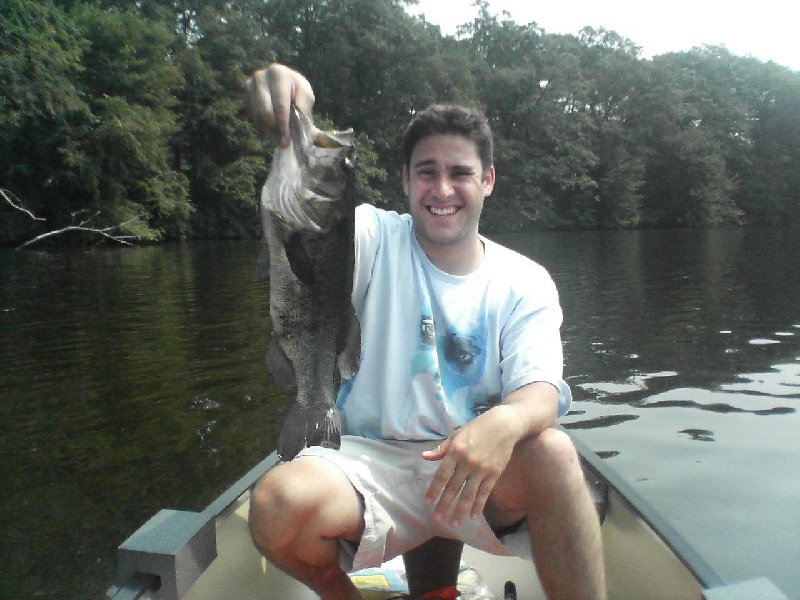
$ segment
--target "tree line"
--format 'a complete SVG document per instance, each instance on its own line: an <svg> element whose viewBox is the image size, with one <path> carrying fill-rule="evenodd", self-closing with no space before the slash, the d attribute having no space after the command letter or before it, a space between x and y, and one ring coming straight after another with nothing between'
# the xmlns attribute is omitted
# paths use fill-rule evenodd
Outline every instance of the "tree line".
<svg viewBox="0 0 800 600"><path fill-rule="evenodd" d="M409 116L433 102L457 101L484 108L495 132L498 185L485 210L484 227L488 231L786 224L798 221L800 178L800 72L710 46L645 59L633 42L610 30L586 28L578 35L558 35L493 14L487 1L477 0L478 16L452 36L404 10L413 0L4 0L0 9L0 185L7 203L0 202L0 244L14 244L56 228L115 230L124 239L246 238L261 235L257 200L268 170L272 142L257 135L244 112L243 83L253 70L276 60L301 70L316 88L316 120L342 128L353 127L358 135L360 198L380 206L402 210L400 136Z"/></svg>

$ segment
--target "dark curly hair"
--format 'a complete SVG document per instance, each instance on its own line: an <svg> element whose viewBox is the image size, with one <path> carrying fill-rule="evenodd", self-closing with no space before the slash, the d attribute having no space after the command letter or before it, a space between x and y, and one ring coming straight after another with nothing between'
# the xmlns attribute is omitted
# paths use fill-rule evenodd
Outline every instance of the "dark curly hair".
<svg viewBox="0 0 800 600"><path fill-rule="evenodd" d="M423 139L434 134L450 134L461 135L474 141L484 172L493 165L493 135L487 119L480 110L455 104L434 104L414 116L406 128L403 138L404 163L406 168L410 168L411 156L415 147Z"/></svg>

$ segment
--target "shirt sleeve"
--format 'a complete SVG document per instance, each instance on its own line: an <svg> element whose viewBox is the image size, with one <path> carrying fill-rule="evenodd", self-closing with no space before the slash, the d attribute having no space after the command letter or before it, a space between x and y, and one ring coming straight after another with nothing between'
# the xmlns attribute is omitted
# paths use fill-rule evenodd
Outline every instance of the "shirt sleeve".
<svg viewBox="0 0 800 600"><path fill-rule="evenodd" d="M563 318L555 285L547 272L537 265L534 273L522 280L528 282L518 290L513 307L501 333L501 369L504 398L514 391L528 384L541 381L554 385L559 391L558 417L565 415L569 409L572 399L571 391L563 379L563 352L560 328Z"/></svg>
<svg viewBox="0 0 800 600"><path fill-rule="evenodd" d="M363 313L365 298L367 293L381 240L380 227L378 209L368 204L361 204L356 208L355 217L355 266L352 296L352 303L359 316Z"/></svg>

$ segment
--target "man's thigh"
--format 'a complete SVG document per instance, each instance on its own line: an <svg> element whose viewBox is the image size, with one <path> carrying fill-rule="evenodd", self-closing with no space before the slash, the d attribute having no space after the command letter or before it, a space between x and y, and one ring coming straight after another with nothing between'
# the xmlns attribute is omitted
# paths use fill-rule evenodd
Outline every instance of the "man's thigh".
<svg viewBox="0 0 800 600"><path fill-rule="evenodd" d="M363 513L363 500L344 473L329 461L315 456L301 456L289 462L276 464L267 474L257 486L272 488L274 496L285 511L305 520L310 533L325 538L340 538L357 542L361 537L364 528Z"/></svg>
<svg viewBox="0 0 800 600"><path fill-rule="evenodd" d="M497 531L517 524L527 517L526 502L526 478L522 471L523 465L516 451L512 455L511 459L495 485L484 509L484 514L491 527Z"/></svg>

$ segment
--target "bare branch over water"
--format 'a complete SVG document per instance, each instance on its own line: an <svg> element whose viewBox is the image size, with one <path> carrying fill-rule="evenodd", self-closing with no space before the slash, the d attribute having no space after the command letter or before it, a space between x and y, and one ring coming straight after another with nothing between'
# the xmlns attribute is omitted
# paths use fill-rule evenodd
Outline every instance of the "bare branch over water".
<svg viewBox="0 0 800 600"><path fill-rule="evenodd" d="M91 216L77 223L41 234L25 242L15 249L19 250L28 247L53 236L75 231L94 234L124 245L134 245L128 240L137 239L132 235L116 235L112 233L116 230L120 230L137 219L131 219L119 224L103 228L90 227L88 223L101 214L99 210ZM46 221L46 219L37 216L23 206L21 201L10 191L0 188L0 194L11 207L27 215L35 221ZM73 220L80 211L73 214Z"/></svg>

